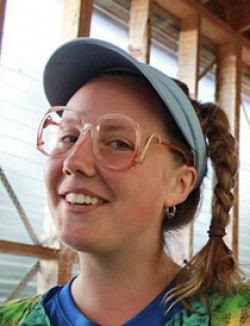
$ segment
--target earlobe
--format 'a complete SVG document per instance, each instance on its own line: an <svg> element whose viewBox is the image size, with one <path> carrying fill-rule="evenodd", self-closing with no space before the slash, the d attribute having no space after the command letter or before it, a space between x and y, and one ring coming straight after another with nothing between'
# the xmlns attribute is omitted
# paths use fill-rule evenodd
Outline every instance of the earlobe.
<svg viewBox="0 0 250 326"><path fill-rule="evenodd" d="M180 204L180 203L184 202L193 189L197 179L197 170L193 167L185 165L184 165L179 168L174 177L174 181L166 199L164 203L166 207L169 207Z"/></svg>

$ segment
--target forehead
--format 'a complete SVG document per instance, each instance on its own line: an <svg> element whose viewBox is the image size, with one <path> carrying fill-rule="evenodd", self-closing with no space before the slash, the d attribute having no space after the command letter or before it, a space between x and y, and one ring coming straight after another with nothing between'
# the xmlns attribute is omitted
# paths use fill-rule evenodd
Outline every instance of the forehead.
<svg viewBox="0 0 250 326"><path fill-rule="evenodd" d="M164 129L163 123L158 110L165 110L158 97L154 92L151 87L134 79L114 76L102 76L88 83L82 87L72 96L67 105L76 111L84 113L92 123L94 122L104 114L113 113L123 114L128 116L141 125L145 125L149 124L158 129Z"/></svg>

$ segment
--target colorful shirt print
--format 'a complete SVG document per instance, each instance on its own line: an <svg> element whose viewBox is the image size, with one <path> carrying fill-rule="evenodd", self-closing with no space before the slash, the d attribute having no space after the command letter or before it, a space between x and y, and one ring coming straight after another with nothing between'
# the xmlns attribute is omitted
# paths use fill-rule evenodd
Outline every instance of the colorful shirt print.
<svg viewBox="0 0 250 326"><path fill-rule="evenodd" d="M224 298L218 295L218 293L211 291L208 297L211 309L211 316L201 314L188 311L186 308L180 305L180 309L177 310L173 318L163 325L158 326L240 326L245 326L250 325L250 286L245 285L236 293L234 293ZM38 296L9 302L0 305L0 326L52 326L46 313L44 308L42 296ZM203 313L205 308L201 302L197 301L194 301L190 303L192 309Z"/></svg>

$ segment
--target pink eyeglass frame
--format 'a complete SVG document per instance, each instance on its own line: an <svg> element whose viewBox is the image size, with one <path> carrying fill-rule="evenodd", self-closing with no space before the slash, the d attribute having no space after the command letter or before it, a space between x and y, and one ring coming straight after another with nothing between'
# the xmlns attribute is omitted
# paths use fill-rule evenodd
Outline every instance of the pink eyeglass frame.
<svg viewBox="0 0 250 326"><path fill-rule="evenodd" d="M136 133L136 146L133 157L128 165L122 168L117 167L107 163L98 153L95 149L95 145L93 146L93 150L95 157L99 160L108 168L114 170L124 170L129 169L133 167L137 164L142 164L144 161L150 146L154 139L157 144L166 146L169 150L177 152L181 154L185 162L188 166L192 165L186 153L179 147L175 145L170 143L162 138L159 134L155 132L150 135L145 142L140 153L139 150L139 145L141 142L141 133L139 124L129 117L125 115L119 114L107 114L103 116L94 124L89 123L87 119L84 114L76 112L69 107L65 106L53 106L46 112L41 121L38 128L37 135L37 148L40 152L46 156L51 156L43 148L43 142L42 138L44 126L44 122L46 121L46 117L51 113L55 112L68 111L84 116L84 121L87 122L89 131L92 131L92 136L93 144L95 144L93 137L93 128L109 117L116 117L123 118L127 120L134 126ZM57 123L51 120L50 124L54 124L57 125Z"/></svg>

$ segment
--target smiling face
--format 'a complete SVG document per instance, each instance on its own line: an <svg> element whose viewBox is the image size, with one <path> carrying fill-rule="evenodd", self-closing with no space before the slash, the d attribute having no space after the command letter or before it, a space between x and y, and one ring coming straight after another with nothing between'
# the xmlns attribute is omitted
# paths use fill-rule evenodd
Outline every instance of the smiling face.
<svg viewBox="0 0 250 326"><path fill-rule="evenodd" d="M116 171L107 168L94 157L91 137L87 135L66 158L49 158L45 171L45 178L48 195L49 205L60 237L67 244L80 251L104 253L141 252L141 251L150 252L158 250L162 239L162 222L165 207L174 205L184 198L181 192L181 175L182 167L178 167L170 151L164 146L151 144L144 163L135 165L132 169ZM126 115L139 124L141 129L141 139L143 145L149 135L156 132L164 138L166 138L163 125L155 107L155 98L150 89L128 79L119 79L112 77L101 77L83 86L70 100L67 104L72 110L83 113L87 116L89 122L93 124L105 114L113 113Z"/></svg>

